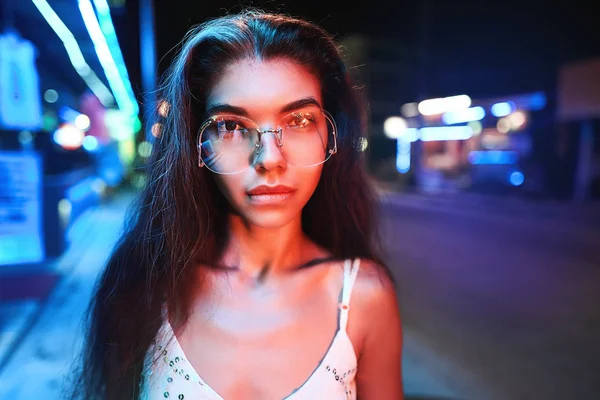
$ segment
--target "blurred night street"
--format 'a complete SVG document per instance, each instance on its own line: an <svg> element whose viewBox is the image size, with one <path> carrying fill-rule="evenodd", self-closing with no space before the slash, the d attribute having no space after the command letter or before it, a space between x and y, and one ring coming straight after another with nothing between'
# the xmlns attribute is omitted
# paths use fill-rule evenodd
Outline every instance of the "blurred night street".
<svg viewBox="0 0 600 400"><path fill-rule="evenodd" d="M338 4L330 1L237 1L191 2L183 0L0 0L0 400L64 400L71 369L83 343L82 321L94 287L123 228L126 210L134 196L155 182L153 157L162 157L163 139L174 140L174 148L200 165L203 132L212 124L201 124L191 99L182 113L160 88L188 30L219 15L252 6L303 18L321 25L339 45L339 71L332 82L346 82L338 75L346 72L357 94L364 98L364 128L350 142L344 134L354 119L344 105L330 123L327 157L319 160L330 164L339 144L360 159L377 189L385 260L395 276L404 332L403 375L406 400L600 400L600 49L597 5L584 2L552 3L537 1L492 2L416 0ZM151 190L152 203L161 196L208 203L189 188ZM361 193L357 181L343 178L354 191L344 192L336 182L330 193ZM201 176L186 172L185 179L164 178L171 182L188 182ZM145 257L152 265L138 270L151 273L159 256ZM232 157L249 168L253 156ZM191 122L180 130L173 124L188 117ZM189 237L198 242L198 229L189 228ZM254 101L265 93L253 89ZM353 215L352 223L369 220Z"/></svg>
<svg viewBox="0 0 600 400"><path fill-rule="evenodd" d="M468 200L459 198L440 206L422 206L423 201L390 199L382 210L391 263L396 273L408 344L407 359L412 353L411 339L418 343L415 358L419 358L418 348L426 348L428 360L424 365L456 391L451 393L459 398L519 399L594 399L600 391L598 368L600 357L600 288L599 215L583 215L556 207L543 208L535 204L469 206ZM575 218L589 218L584 228ZM429 386L415 387L417 394Z"/></svg>

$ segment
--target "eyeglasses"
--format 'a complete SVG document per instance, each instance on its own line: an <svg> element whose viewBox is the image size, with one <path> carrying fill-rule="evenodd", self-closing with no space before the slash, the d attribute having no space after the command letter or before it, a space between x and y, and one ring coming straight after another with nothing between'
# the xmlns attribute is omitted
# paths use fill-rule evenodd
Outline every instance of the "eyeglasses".
<svg viewBox="0 0 600 400"><path fill-rule="evenodd" d="M331 115L323 110L316 110L292 112L281 119L276 129L261 130L257 123L247 118L234 115L218 115L208 118L202 125L198 133L197 142L199 154L198 163L200 167L205 166L210 170L218 174L234 174L244 171L259 162L263 152L265 135L272 134L279 150L287 162L298 167L309 167L319 165L327 161L331 156L337 152L337 128Z"/></svg>

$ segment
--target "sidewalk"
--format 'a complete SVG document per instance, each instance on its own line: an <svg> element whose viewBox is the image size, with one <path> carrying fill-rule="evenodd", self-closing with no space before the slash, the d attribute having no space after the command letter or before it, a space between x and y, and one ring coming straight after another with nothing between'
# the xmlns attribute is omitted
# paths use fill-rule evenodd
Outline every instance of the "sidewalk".
<svg viewBox="0 0 600 400"><path fill-rule="evenodd" d="M120 231L125 211L131 197L126 194L118 194L108 202L95 209L89 210L78 219L71 232L73 242L61 258L29 271L32 276L56 276L55 282L47 287L48 294L42 298L3 302L0 307L3 323L1 327L0 342L0 399L22 400L37 399L62 399L62 375L68 371L72 360L81 345L81 320L90 298L93 286Z"/></svg>

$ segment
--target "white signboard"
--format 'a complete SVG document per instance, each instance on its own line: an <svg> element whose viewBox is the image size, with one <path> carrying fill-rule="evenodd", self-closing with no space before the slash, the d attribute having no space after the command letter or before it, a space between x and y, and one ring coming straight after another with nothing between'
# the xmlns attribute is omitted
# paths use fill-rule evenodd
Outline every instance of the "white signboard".
<svg viewBox="0 0 600 400"><path fill-rule="evenodd" d="M42 180L42 171L40 159L35 153L0 151L0 265L9 265L41 262L45 257L42 236L41 200Z"/></svg>
<svg viewBox="0 0 600 400"><path fill-rule="evenodd" d="M39 78L35 63L36 50L32 43L19 37L15 32L0 35L0 128L9 129L39 129L42 125L41 97L39 85Z"/></svg>

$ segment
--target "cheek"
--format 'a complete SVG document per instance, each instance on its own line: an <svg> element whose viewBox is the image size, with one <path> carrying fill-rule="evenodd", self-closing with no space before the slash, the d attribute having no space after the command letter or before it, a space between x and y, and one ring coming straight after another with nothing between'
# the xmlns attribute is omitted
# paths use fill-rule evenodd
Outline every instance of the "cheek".
<svg viewBox="0 0 600 400"><path fill-rule="evenodd" d="M215 178L218 186L223 194L234 208L237 208L243 200L244 191L243 181L241 175L219 175Z"/></svg>
<svg viewBox="0 0 600 400"><path fill-rule="evenodd" d="M306 202L311 197L319 182L322 172L323 167L324 166L320 165L309 169L302 170L298 175L297 180L299 189L302 191L306 198Z"/></svg>

